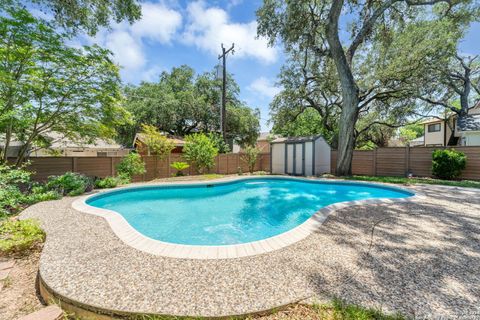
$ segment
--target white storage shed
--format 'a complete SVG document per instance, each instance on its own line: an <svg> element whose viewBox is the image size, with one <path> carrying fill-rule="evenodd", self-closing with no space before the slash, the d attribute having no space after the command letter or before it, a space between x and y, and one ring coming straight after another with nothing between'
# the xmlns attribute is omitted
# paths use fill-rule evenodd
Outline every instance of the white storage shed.
<svg viewBox="0 0 480 320"><path fill-rule="evenodd" d="M284 174L309 176L320 175L326 173L330 173L331 148L322 136L311 136L309 137L277 138L271 142L271 174Z"/></svg>

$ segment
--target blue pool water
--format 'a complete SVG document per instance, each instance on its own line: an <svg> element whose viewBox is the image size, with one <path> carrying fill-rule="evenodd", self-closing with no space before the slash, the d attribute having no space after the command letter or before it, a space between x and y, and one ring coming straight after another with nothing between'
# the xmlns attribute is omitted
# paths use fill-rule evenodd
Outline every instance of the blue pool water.
<svg viewBox="0 0 480 320"><path fill-rule="evenodd" d="M117 211L139 232L153 239L179 244L200 245L224 245L244 243L268 238L285 232L303 223L322 207L339 202L375 198L400 198L412 196L411 193L398 189L365 184L310 181L288 179L258 178L218 184L206 185L139 187L109 192L89 198L86 202L92 206Z"/></svg>

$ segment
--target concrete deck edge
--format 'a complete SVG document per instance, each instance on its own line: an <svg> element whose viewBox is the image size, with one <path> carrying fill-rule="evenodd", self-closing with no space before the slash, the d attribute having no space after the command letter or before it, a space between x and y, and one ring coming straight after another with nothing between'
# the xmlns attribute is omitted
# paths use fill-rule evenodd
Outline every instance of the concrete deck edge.
<svg viewBox="0 0 480 320"><path fill-rule="evenodd" d="M306 181L316 181L320 183L336 183L356 185L369 185L411 193L412 196L401 198L387 198L369 199L334 203L323 208L318 211L302 224L284 233L261 240L242 244L218 246L205 246L174 244L153 239L144 235L131 226L123 216L115 211L90 206L85 201L99 193L81 197L72 203L72 208L78 211L102 217L106 220L117 237L126 244L138 250L155 255L183 259L224 259L239 258L263 254L286 247L305 238L320 228L320 227L330 214L337 210L352 206L370 204L387 204L411 201L425 196L409 189L390 185L366 182L311 178L290 177L282 176L249 176L247 177L230 177L213 181L208 181L177 183L170 183L144 184L132 187L121 188L125 190L146 187L166 186L170 187L192 185L222 184L258 178L283 179Z"/></svg>
<svg viewBox="0 0 480 320"><path fill-rule="evenodd" d="M58 293L47 285L45 281L42 278L40 273L38 273L38 289L40 295L49 305L53 303L59 306L61 309L78 317L87 319L106 320L113 320L121 318L126 318L130 319L135 317L152 316L163 317L175 319L179 318L192 318L219 319L245 318L253 316L271 314L273 310L277 311L287 308L292 305L299 303L303 301L307 301L310 297L306 297L280 305L272 309L268 309L248 312L249 313L215 316L185 315L172 315L139 311L137 312L131 312L109 309L98 306L86 304L64 296Z"/></svg>

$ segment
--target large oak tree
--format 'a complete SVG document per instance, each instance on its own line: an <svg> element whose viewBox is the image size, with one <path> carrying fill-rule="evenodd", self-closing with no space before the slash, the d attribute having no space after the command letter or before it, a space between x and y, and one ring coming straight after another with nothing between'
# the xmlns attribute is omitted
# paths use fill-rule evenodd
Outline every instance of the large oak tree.
<svg viewBox="0 0 480 320"><path fill-rule="evenodd" d="M457 0L390 0L352 1L336 0L320 1L304 0L294 1L264 0L264 5L257 11L258 23L258 34L269 38L272 44L280 38L287 52L309 50L308 54L316 56L323 63L316 63L320 68L328 65L327 60L331 60L335 67L341 99L339 121L337 175L351 175L351 164L356 137L357 122L361 112L375 106L380 112L384 106L399 104L411 95L412 87L422 85L423 76L427 60L434 59L441 61L444 56L453 51L459 36L458 30L465 27L478 11L478 5L475 1ZM415 37L403 39L392 49L391 44L402 35L405 30L414 27L410 33L422 39L422 32L437 33L435 21L448 21L450 30L443 30L442 36L451 32L443 52L435 52L426 47L423 53L415 46ZM348 20L350 23L341 23L341 19ZM376 72L369 72L369 68L374 68ZM412 105L403 103L407 108ZM436 44L435 48L442 48ZM402 41L405 46L400 45Z"/></svg>

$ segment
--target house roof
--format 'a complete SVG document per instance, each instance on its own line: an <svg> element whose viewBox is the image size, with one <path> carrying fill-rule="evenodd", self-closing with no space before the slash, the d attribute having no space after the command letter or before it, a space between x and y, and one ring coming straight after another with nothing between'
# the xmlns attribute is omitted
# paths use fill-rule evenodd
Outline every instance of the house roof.
<svg viewBox="0 0 480 320"><path fill-rule="evenodd" d="M173 136L168 136L168 139L172 141L175 145L176 146L184 146L185 142L183 139L184 138ZM137 133L135 136L134 141L134 146L137 139L140 141L144 142L144 134L142 133Z"/></svg>
<svg viewBox="0 0 480 320"><path fill-rule="evenodd" d="M43 135L48 138L51 142L49 149L81 148L84 149L125 149L121 145L109 140L97 138L92 143L85 141L80 138L74 140L67 137L60 133L51 131L53 132L45 132ZM9 145L12 147L22 146L24 144L19 141L14 137L13 138ZM0 139L0 145L2 146L5 144L4 139Z"/></svg>
<svg viewBox="0 0 480 320"><path fill-rule="evenodd" d="M480 131L480 114L478 115L467 115L459 117L457 121L457 124L459 131Z"/></svg>

